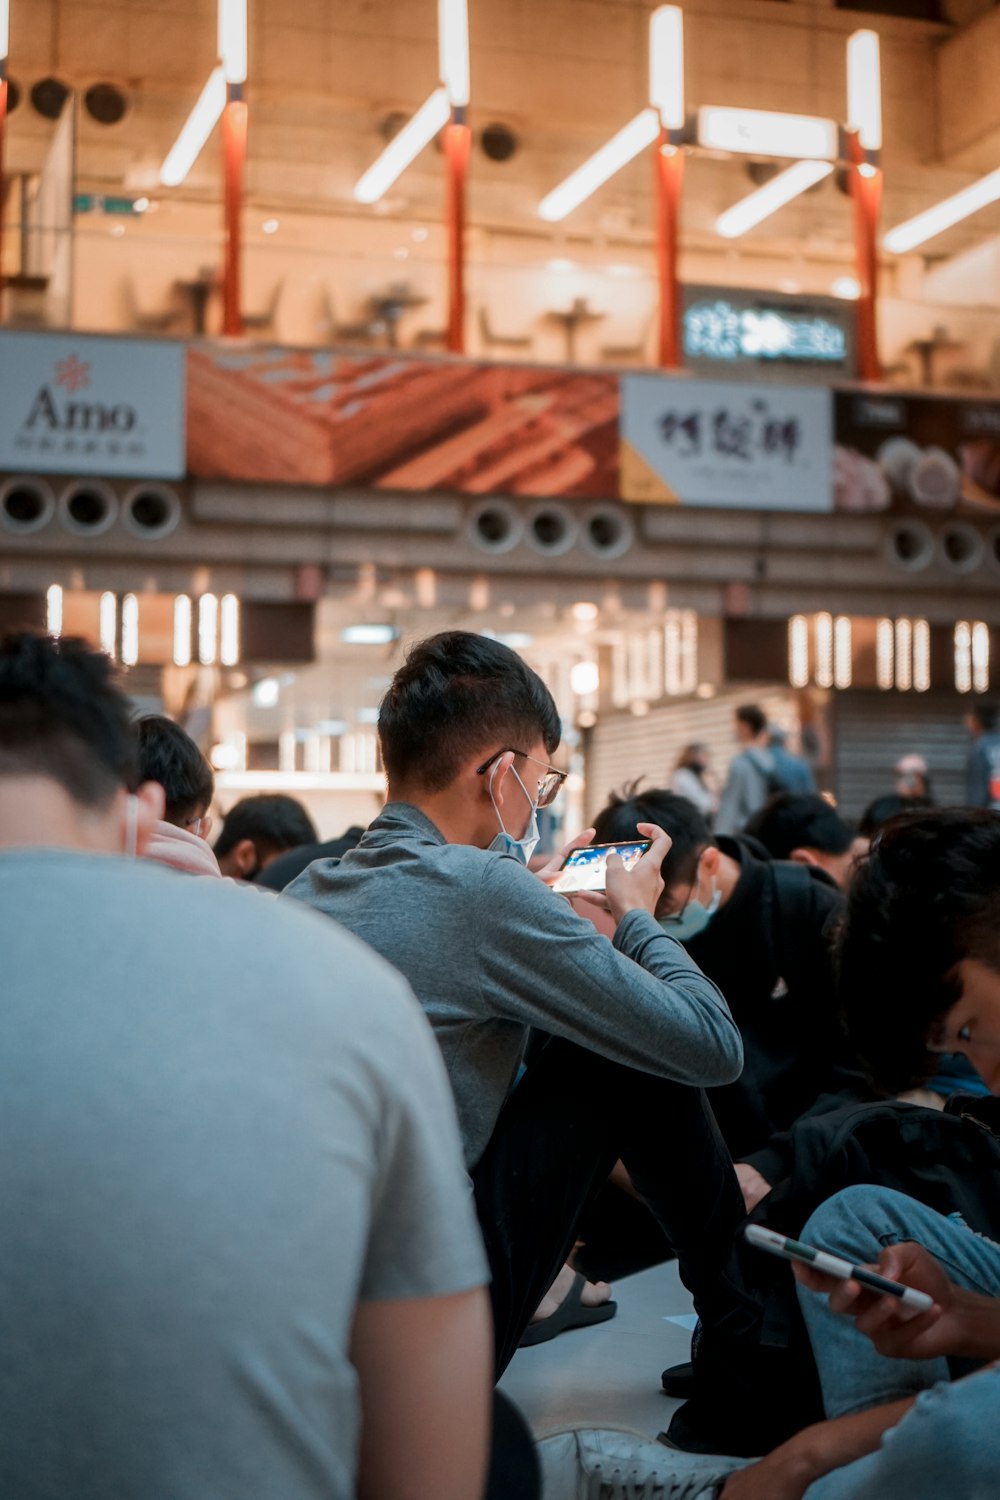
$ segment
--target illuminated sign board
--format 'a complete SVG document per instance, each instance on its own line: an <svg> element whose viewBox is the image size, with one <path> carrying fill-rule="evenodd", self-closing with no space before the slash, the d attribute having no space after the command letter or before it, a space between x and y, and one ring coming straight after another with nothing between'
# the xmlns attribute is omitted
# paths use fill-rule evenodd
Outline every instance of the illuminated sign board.
<svg viewBox="0 0 1000 1500"><path fill-rule="evenodd" d="M847 338L843 327L823 316L793 313L773 307L739 307L724 298L695 302L684 314L684 352L689 357L724 362L743 360L776 360L825 364L830 363L843 364L848 355Z"/></svg>

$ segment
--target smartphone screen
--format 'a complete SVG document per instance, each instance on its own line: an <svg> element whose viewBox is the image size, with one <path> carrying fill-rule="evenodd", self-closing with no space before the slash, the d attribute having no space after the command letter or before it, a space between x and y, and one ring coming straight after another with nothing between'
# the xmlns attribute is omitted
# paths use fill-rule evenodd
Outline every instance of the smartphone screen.
<svg viewBox="0 0 1000 1500"><path fill-rule="evenodd" d="M751 1225L744 1230L745 1239L755 1247L788 1260L795 1261L811 1266L818 1271L842 1280L853 1279L875 1291L897 1297L903 1304L921 1311L930 1311L934 1301L927 1294L883 1277L867 1268L854 1265L849 1261L761 1226Z"/></svg>
<svg viewBox="0 0 1000 1500"><path fill-rule="evenodd" d="M551 888L558 893L571 893L583 891L604 891L606 884L606 867L608 855L614 853L620 855L627 869L631 869L650 847L650 840L637 840L625 842L586 846L571 852L558 879Z"/></svg>

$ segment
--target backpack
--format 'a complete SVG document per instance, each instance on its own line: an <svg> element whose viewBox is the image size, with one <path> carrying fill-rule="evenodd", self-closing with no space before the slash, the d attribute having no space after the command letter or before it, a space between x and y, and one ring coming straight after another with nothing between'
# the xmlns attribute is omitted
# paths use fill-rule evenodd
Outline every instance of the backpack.
<svg viewBox="0 0 1000 1500"><path fill-rule="evenodd" d="M764 762L756 755L752 749L748 749L746 753L755 770L764 782L765 792L765 802L777 795L788 792L788 788L786 783L779 773L776 765L769 752L765 752L768 756L769 764Z"/></svg>

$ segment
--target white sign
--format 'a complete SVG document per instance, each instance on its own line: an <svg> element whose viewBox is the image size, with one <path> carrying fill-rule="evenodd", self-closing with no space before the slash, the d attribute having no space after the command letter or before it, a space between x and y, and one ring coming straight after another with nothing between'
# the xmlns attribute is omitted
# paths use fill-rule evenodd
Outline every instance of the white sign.
<svg viewBox="0 0 1000 1500"><path fill-rule="evenodd" d="M169 479L185 476L185 354L181 344L45 333L0 332L0 470Z"/></svg>
<svg viewBox="0 0 1000 1500"><path fill-rule="evenodd" d="M819 512L832 511L832 399L827 390L769 384L759 386L651 376L624 376L621 382L621 489L624 500L724 508Z"/></svg>

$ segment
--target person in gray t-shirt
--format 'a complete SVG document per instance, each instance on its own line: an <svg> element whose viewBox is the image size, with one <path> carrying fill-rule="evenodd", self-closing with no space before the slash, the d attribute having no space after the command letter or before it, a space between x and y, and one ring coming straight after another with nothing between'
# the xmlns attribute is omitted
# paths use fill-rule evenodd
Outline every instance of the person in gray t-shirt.
<svg viewBox="0 0 1000 1500"><path fill-rule="evenodd" d="M491 1368L485 1259L465 1180L452 1098L432 1033L403 979L354 937L292 904L267 903L226 882L195 881L135 859L159 814L163 792L148 783L132 796L128 704L110 680L108 661L77 643L22 636L0 646L0 937L4 970L0 1011L0 1495L15 1500L349 1500L359 1491L378 1500L479 1500L485 1468Z"/></svg>

